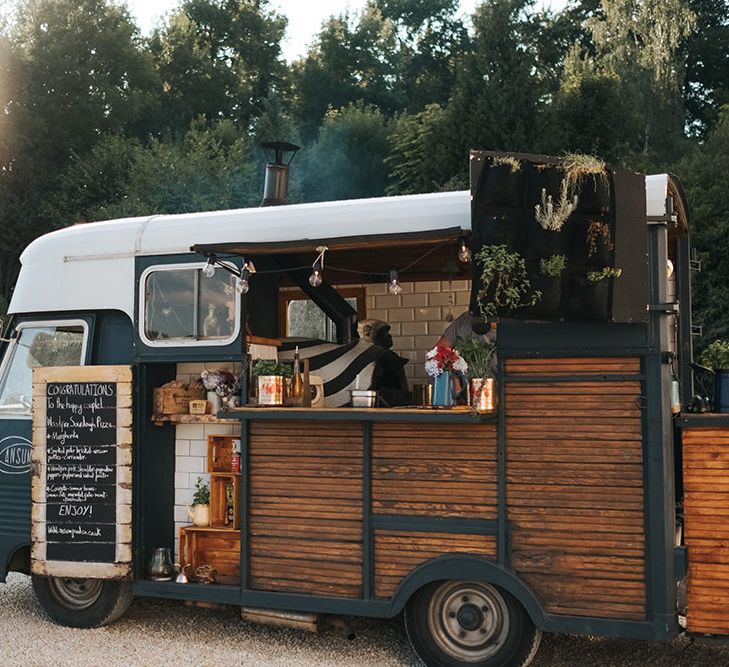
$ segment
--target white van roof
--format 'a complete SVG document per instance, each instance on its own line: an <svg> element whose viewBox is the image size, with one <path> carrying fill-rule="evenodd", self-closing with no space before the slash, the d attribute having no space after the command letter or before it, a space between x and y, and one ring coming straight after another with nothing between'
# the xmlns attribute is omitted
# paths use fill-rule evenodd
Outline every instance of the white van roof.
<svg viewBox="0 0 729 667"><path fill-rule="evenodd" d="M456 228L470 231L470 192L450 192L304 204L177 215L143 217L79 224L42 236L31 243L21 255L21 269L9 308L11 314L90 310L120 310L134 319L134 261L137 256L182 254L190 252L190 246L239 242L250 244L414 233Z"/></svg>
<svg viewBox="0 0 729 667"><path fill-rule="evenodd" d="M79 224L42 236L31 243L21 255L21 269L9 308L11 314L73 311L120 310L134 320L134 259L138 256L185 254L194 245L237 243L255 244L428 232L456 228L470 230L470 193L466 191L289 205L282 207L255 208L177 215L143 217ZM646 176L647 215L664 215L669 185L669 174Z"/></svg>

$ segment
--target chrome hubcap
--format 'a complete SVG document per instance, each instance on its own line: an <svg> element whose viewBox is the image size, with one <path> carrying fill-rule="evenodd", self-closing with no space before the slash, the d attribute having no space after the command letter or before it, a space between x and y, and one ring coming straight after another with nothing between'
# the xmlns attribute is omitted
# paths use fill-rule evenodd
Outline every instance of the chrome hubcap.
<svg viewBox="0 0 729 667"><path fill-rule="evenodd" d="M49 577L49 583L50 591L55 599L66 608L78 610L87 608L93 605L100 597L104 581L97 579L61 578L53 577Z"/></svg>
<svg viewBox="0 0 729 667"><path fill-rule="evenodd" d="M506 640L509 630L509 613L503 596L491 585L479 582L446 582L436 589L430 601L428 609L428 623L431 636L441 650L456 659L465 662L477 662L487 659L497 653Z"/></svg>

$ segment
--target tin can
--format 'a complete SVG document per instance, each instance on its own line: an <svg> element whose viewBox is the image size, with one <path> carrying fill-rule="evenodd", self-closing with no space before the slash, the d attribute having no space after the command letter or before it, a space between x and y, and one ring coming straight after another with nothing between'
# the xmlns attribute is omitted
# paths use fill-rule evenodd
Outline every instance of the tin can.
<svg viewBox="0 0 729 667"><path fill-rule="evenodd" d="M488 413L492 413L496 411L496 381L492 378L478 378L470 380L470 389L471 405L475 408L477 412Z"/></svg>
<svg viewBox="0 0 729 667"><path fill-rule="evenodd" d="M431 384L415 384L413 387L413 401L414 405L427 407L432 405L432 390L433 388Z"/></svg>
<svg viewBox="0 0 729 667"><path fill-rule="evenodd" d="M284 380L283 376L258 376L258 401L259 405L277 406L282 406L284 401Z"/></svg>

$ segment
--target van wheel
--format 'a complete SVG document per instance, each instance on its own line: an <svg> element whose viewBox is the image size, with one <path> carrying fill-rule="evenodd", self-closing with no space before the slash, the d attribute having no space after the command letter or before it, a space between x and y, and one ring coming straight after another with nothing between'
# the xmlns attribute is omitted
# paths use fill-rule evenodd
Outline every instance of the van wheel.
<svg viewBox="0 0 729 667"><path fill-rule="evenodd" d="M43 609L54 622L68 627L89 628L99 627L112 622L120 617L130 605L133 597L131 583L107 580L40 576L33 575L32 580L35 593Z"/></svg>
<svg viewBox="0 0 729 667"><path fill-rule="evenodd" d="M430 667L461 667L465 666L492 667L525 667L531 663L536 654L541 638L541 631L536 628L520 603L510 594L488 583L472 581L447 581L430 583L414 594L405 608L405 625L408 636L415 651L424 663Z"/></svg>

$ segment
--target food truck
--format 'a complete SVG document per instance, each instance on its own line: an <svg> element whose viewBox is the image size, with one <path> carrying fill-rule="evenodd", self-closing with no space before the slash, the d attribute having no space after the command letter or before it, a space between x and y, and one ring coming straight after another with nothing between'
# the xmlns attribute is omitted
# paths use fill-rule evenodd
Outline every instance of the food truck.
<svg viewBox="0 0 729 667"><path fill-rule="evenodd" d="M692 395L691 261L686 203L680 183L668 174L649 176L603 166L570 173L563 158L473 151L470 191L279 206L79 224L38 238L25 250L3 340L0 373L0 581L12 570L31 574L38 599L52 620L73 627L95 627L118 619L135 595L236 606L247 619L314 628L325 619L403 616L412 646L427 665L529 665L544 631L669 641L682 631L728 635L729 539L725 522L729 489L729 417L686 414ZM470 308L497 331L491 402L484 408L458 404L451 389L433 406L426 367L445 328ZM286 399L279 373L294 358L305 393ZM272 203L281 203L281 182L271 176ZM189 508L196 485L202 516ZM270 169L285 173L278 158Z"/></svg>

